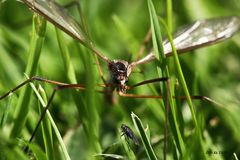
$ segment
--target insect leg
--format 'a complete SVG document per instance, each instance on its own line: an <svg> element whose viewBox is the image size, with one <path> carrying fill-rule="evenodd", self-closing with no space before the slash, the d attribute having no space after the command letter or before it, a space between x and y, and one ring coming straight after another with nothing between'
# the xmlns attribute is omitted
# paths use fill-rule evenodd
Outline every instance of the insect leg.
<svg viewBox="0 0 240 160"><path fill-rule="evenodd" d="M20 84L6 93L4 95L0 96L0 100L1 100L8 96L12 93L16 91L27 84L34 81L38 81L47 83L52 84L53 84L61 86L65 85L69 85L69 84L56 81L46 79L41 77L35 76L32 77L24 81ZM81 85L84 89L84 86L79 84L79 90Z"/></svg>
<svg viewBox="0 0 240 160"><path fill-rule="evenodd" d="M139 50L136 55L137 55L137 60L139 60L146 48L151 39L152 35L150 27L146 35L145 36L143 41L141 45Z"/></svg>
<svg viewBox="0 0 240 160"><path fill-rule="evenodd" d="M157 99L157 98L161 99L164 97L160 95L144 95L130 94L126 93L118 92L120 96L124 97L133 98L152 98ZM166 77L161 77L163 78L157 78L144 81L131 86L126 86L127 90L129 90L139 86L147 84L152 83L163 81L166 81L170 78ZM223 105L217 102L209 97L200 95L194 95L189 97L194 100L201 100L209 102L217 106L218 106L222 107ZM185 96L173 96L174 99L186 100L188 98Z"/></svg>

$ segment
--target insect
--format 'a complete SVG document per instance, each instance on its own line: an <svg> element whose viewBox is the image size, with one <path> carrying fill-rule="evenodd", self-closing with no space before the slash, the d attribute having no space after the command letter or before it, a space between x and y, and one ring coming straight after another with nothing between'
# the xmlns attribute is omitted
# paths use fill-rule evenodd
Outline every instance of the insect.
<svg viewBox="0 0 240 160"><path fill-rule="evenodd" d="M125 84L128 80L128 79L134 68L138 65L146 63L155 59L155 56L153 52L150 53L141 59L130 63L124 60L111 60L107 57L102 54L94 48L92 43L89 39L86 34L82 32L81 28L78 24L72 17L68 15L67 11L53 1L33 0L22 0L26 5L35 12L41 15L64 31L94 52L96 55L104 61L107 62L112 84L114 86L112 90L116 88L119 94L123 96L131 96L126 94L125 93L127 88ZM224 40L234 35L240 28L240 17L234 16L230 17L224 17L206 20L200 20L184 28L177 32L174 36L174 43L178 53L183 53L195 49L216 43ZM164 43L164 52L166 56L171 56L172 52L171 46L169 41L165 40Z"/></svg>
<svg viewBox="0 0 240 160"><path fill-rule="evenodd" d="M155 59L156 58L153 52L138 60L131 62L130 63L124 60L111 60L96 49L86 34L87 33L82 32L81 26L68 14L66 10L56 3L50 0L22 0L30 9L46 18L46 19L77 40L88 48L96 54L99 58L107 63L111 79L111 91L117 90L120 96L130 97L137 98L161 98L161 96L135 95L126 93L128 86L126 86L129 77L136 66L146 63ZM234 35L239 30L240 26L240 17L234 16L230 17L224 17L212 19L204 20L200 20L184 28L177 32L174 36L174 43L179 54L180 53L184 53L188 51L209 45L217 43L226 39ZM39 77L32 77L21 84L0 97L0 100L4 98L22 86L32 81L41 81L52 84L55 84L59 86L58 89L69 88L73 88L84 89L83 85L61 83L56 81L49 80ZM172 50L169 42L166 40L164 43L164 52L166 56L171 56ZM166 80L168 78L158 78L151 80L142 82L137 84L132 87L135 87L144 84L162 80ZM131 133L127 126L121 128L125 128L126 133ZM43 117L41 115L40 122ZM50 105L52 97L49 102ZM46 106L45 112L48 108Z"/></svg>
<svg viewBox="0 0 240 160"><path fill-rule="evenodd" d="M124 136L126 139L128 143L129 144L128 140L131 139L134 143L135 145L139 145L139 143L138 139L134 134L134 133L131 129L131 128L124 124L121 125L121 129L122 133L121 136Z"/></svg>

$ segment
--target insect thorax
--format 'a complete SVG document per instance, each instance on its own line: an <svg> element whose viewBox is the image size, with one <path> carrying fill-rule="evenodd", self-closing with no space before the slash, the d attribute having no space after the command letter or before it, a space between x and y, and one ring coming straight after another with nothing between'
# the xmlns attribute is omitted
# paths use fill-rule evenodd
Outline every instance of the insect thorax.
<svg viewBox="0 0 240 160"><path fill-rule="evenodd" d="M109 62L108 69L109 67L110 77L111 81L115 87L116 87L118 91L123 92L125 92L125 83L127 83L128 79L128 67L129 65L127 61L121 60L113 60L110 64Z"/></svg>

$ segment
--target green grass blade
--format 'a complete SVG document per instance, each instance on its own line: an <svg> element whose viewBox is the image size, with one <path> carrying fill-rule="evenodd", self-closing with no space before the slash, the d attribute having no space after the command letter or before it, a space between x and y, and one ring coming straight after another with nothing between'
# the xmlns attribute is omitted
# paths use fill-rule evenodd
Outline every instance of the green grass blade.
<svg viewBox="0 0 240 160"><path fill-rule="evenodd" d="M64 67L69 83L75 84L78 83L77 80L76 75L74 70L73 65L70 59L70 55L64 38L62 32L58 29L56 27L56 32L58 43L60 50L61 55L64 65ZM85 97L83 93L79 93L78 91L74 90L72 93L73 98L78 110L79 116L80 119L83 125L83 128L87 137L89 138L89 142L94 139L92 139L89 136L91 132L91 129L89 129L90 125L87 123L91 122L89 120L88 122L89 116ZM85 22L84 18L81 13L80 16L80 18L82 22L84 30L86 30ZM79 47L76 49L80 50L77 52L83 52L81 53L87 54L89 53L83 53L86 52L87 51ZM84 60L81 61L83 62L80 62L84 64ZM89 143L90 145L93 143ZM94 153L98 153L100 152L96 152ZM87 67L86 64L85 67Z"/></svg>
<svg viewBox="0 0 240 160"><path fill-rule="evenodd" d="M47 114L50 121L52 125L53 129L60 144L60 147L63 153L65 159L67 160L71 160L70 156L69 155L66 147L62 138L61 134L58 130L58 129L54 121L49 112L48 110Z"/></svg>
<svg viewBox="0 0 240 160"><path fill-rule="evenodd" d="M238 158L236 154L237 153L233 153L235 160L238 160Z"/></svg>
<svg viewBox="0 0 240 160"><path fill-rule="evenodd" d="M70 59L70 55L67 47L66 42L64 39L62 32L58 29L56 27L56 32L58 43L60 49L60 53L64 64L64 69L69 83L73 84L77 84L78 83L77 80L74 68L73 69L73 65ZM79 92L75 90L72 93L72 95L74 99L76 105L79 112L78 112L80 116L81 121L85 121L82 119L84 119L83 117L87 115L87 112L86 107L84 103L84 98L82 94L79 94ZM85 129L87 128L85 127L84 127Z"/></svg>
<svg viewBox="0 0 240 160"><path fill-rule="evenodd" d="M73 65L70 59L70 56L69 51L67 47L66 42L64 39L62 32L58 29L56 27L56 32L58 44L59 46L60 52L64 66L64 68L67 78L68 82L72 84L76 84L78 83L77 80L74 68L73 69ZM79 92L75 90L73 90L72 95L74 99L75 104L76 104L81 121L83 122L84 117L87 115L87 110L84 102L84 98L82 94L79 94ZM86 130L87 127L85 126L84 129ZM86 124L82 124L84 125Z"/></svg>
<svg viewBox="0 0 240 160"><path fill-rule="evenodd" d="M148 0L148 5L150 17L151 25L152 35L153 45L154 51L160 66L162 70L165 70L166 67L165 56L162 43L162 37L160 27L158 23L158 20L157 15L155 9L151 0Z"/></svg>
<svg viewBox="0 0 240 160"><path fill-rule="evenodd" d="M78 109L81 121L83 122L84 129L87 136L85 137L89 137L89 143L93 148L92 147L93 152L97 153L101 153L101 148L99 142L97 141L99 132L98 129L99 118L98 117L98 111L94 103L94 98L95 92L94 87L95 81L93 76L95 72L92 69L92 55L88 50L80 48L77 48L83 53L84 53L81 60L86 70L86 75L85 79L87 88L86 89L85 95L82 94L76 91L73 92L73 97ZM70 60L70 55L62 34L57 29L57 34L58 42L60 49L65 68L66 74L67 72L67 77L70 83L77 83L76 76L74 70L73 65Z"/></svg>
<svg viewBox="0 0 240 160"><path fill-rule="evenodd" d="M99 130L100 120L101 120L99 116L100 107L97 102L95 89L96 81L95 73L97 73L96 68L93 67L92 63L94 62L98 63L96 61L97 58L95 54L93 57L93 52L88 50L85 48L80 47L80 51L85 54L81 54L82 60L81 58L83 65L84 63L84 68L86 72L85 75L86 75L85 79L86 85L85 99L85 103L86 105L84 106L86 111L83 118L87 121L83 121L84 123L85 133L87 134L88 140L90 144L90 149L93 154L99 153L103 152L99 141L100 136L99 138L100 128ZM88 27L84 15L80 10L80 15L83 28L83 32L89 37L90 37L90 33L88 31ZM92 58L95 56L96 59Z"/></svg>
<svg viewBox="0 0 240 160"><path fill-rule="evenodd" d="M198 128L197 120L196 117L192 101L189 93L185 79L181 68L180 61L179 61L177 52L175 47L173 41L171 34L168 29L167 26L163 20L162 22L164 25L168 35L169 40L171 44L171 46L173 50L173 55L176 68L179 78L180 84L183 88L185 94L187 98L187 101L189 105L192 115L194 123L196 128Z"/></svg>
<svg viewBox="0 0 240 160"><path fill-rule="evenodd" d="M149 0L148 3L150 16L152 33L152 38L154 49L155 55L157 56L158 62L158 63L161 68L158 67L157 69L159 76L171 77L170 76L168 70L167 64L167 60L164 54L163 49L160 26L157 15L155 9L151 0ZM169 90L168 84L166 82L163 88L163 97L164 95L165 104L167 104L166 100L167 101L169 101L171 115L170 118L170 122L176 144L181 154L185 153L186 148L183 140L183 136L182 136L178 126L179 126L176 115L176 107L174 101L172 97L173 97L172 89ZM165 118L167 118L167 109L165 105ZM165 120L165 123L168 123L168 120ZM166 130L168 124L165 124ZM167 91L169 95L169 97L167 97L167 96Z"/></svg>
<svg viewBox="0 0 240 160"><path fill-rule="evenodd" d="M172 17L173 17L172 14L172 0L167 0L167 25L170 32L171 34L172 30L173 27L172 26L172 20L173 22Z"/></svg>
<svg viewBox="0 0 240 160"><path fill-rule="evenodd" d="M69 155L67 150L60 133L51 115L49 111L46 112L47 116L47 117L51 124L53 128L53 130L60 144L60 148L62 149L63 153L64 156L66 160L71 160L70 156ZM47 148L46 149L51 152L51 151L55 149L53 149L53 145L51 141L52 141L52 137L49 133L43 138L47 138L43 141L45 141L45 145L47 145ZM38 99L41 104L41 106L46 107L46 103L47 104L44 99L44 98L42 98L41 94L38 92L33 83L30 83L30 85L34 91L37 96ZM48 158L53 157L52 153L47 153ZM50 131L44 132L46 131L44 131L43 135L48 132ZM49 139L50 141L50 142L48 141ZM43 96L45 97L45 95Z"/></svg>
<svg viewBox="0 0 240 160"><path fill-rule="evenodd" d="M127 144L127 139L125 139L125 136L121 136L121 140L123 147L128 159L131 160L136 160L135 154L134 153L131 149L128 143Z"/></svg>
<svg viewBox="0 0 240 160"><path fill-rule="evenodd" d="M196 112L193 105L189 91L181 68L180 61L179 61L177 52L173 42L173 39L171 34L168 30L167 26L164 21L161 21L164 25L167 32L168 38L171 44L171 45L173 52L173 57L178 75L179 80L187 99L187 102L189 106L196 131L196 137L198 138L198 142L200 145L200 155L202 156L201 158L207 159L206 156L206 150L204 149L202 137L201 130L198 124L196 116Z"/></svg>
<svg viewBox="0 0 240 160"><path fill-rule="evenodd" d="M114 154L97 154L93 156L99 158L97 157L102 158L104 158L109 159L107 158L116 159L124 159L124 157L120 155Z"/></svg>
<svg viewBox="0 0 240 160"><path fill-rule="evenodd" d="M98 140L99 138L99 127L100 119L98 113L100 109L101 108L98 108L95 97L96 96L96 92L94 88L96 83L95 75L96 71L92 66L93 58L93 56L86 50L87 51L85 52L90 54L84 54L83 57L83 61L86 71L86 80L85 78L86 84L86 90L85 94L87 110L87 117L86 126L88 126L88 131L90 143L93 148L93 151L96 153L101 153L101 149L102 151L100 144Z"/></svg>
<svg viewBox="0 0 240 160"><path fill-rule="evenodd" d="M57 37L58 43L64 66L64 68L66 72L67 79L68 79L70 83L77 83L77 80L73 66L73 65L70 59L70 55L67 47L66 42L64 39L62 32L62 31L58 30L60 29L55 28Z"/></svg>
<svg viewBox="0 0 240 160"><path fill-rule="evenodd" d="M53 143L52 130L51 125L49 119L45 117L42 121L41 126L41 130L43 137L43 139L45 147L46 155L48 160L54 160L54 154L53 154L54 152ZM38 91L41 96L43 101L44 101L46 105L47 103L47 97L45 92L41 86L40 85ZM38 115L42 115L41 114L46 106L42 107L42 106L40 102L38 102L39 113L41 113Z"/></svg>
<svg viewBox="0 0 240 160"><path fill-rule="evenodd" d="M30 46L28 63L26 69L26 74L30 75L31 76L36 74L39 59L44 39L45 29L46 31L46 21L42 18L38 16L35 15L33 19L33 24L31 40ZM30 87L26 87L21 91L16 110L17 110L16 115L17 115L15 120L11 134L11 137L16 137L20 135L24 125L27 118L27 115L30 109L29 103L32 96L31 95L32 91Z"/></svg>
<svg viewBox="0 0 240 160"><path fill-rule="evenodd" d="M11 104L12 100L12 95L11 93L8 97L7 103L5 104L3 110L0 123L0 128L2 129L4 126L8 117L9 112L12 102Z"/></svg>
<svg viewBox="0 0 240 160"><path fill-rule="evenodd" d="M38 160L48 160L47 156L46 156L39 146L34 144L29 144L29 148L33 151L34 155L34 159L35 158Z"/></svg>
<svg viewBox="0 0 240 160"><path fill-rule="evenodd" d="M148 156L149 159L153 160L157 160L156 154L155 154L150 142L150 141L144 130L144 129L143 125L141 121L138 117L138 116L133 113L131 113L131 115L134 125L140 136L146 152Z"/></svg>

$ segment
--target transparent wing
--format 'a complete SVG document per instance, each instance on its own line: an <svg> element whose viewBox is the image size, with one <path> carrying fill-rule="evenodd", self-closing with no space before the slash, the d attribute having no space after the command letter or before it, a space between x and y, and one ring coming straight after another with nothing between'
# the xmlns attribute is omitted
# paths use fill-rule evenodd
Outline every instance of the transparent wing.
<svg viewBox="0 0 240 160"><path fill-rule="evenodd" d="M240 17L233 16L231 17L224 17L212 19L204 20L200 20L188 26L183 28L174 34L174 43L178 53L183 53L188 51L194 49L217 43L230 37L240 30ZM91 42L86 34L79 24L69 15L65 9L57 4L51 0L22 0L25 4L29 6L33 11L45 17L49 21L57 26L65 32L74 38L78 40L83 44L94 51L100 57L107 62L109 62L109 59L94 49ZM172 52L171 44L166 40L164 43L164 51L167 56L170 56ZM149 53L150 60L154 59L153 53Z"/></svg>
<svg viewBox="0 0 240 160"><path fill-rule="evenodd" d="M57 26L65 32L74 38L78 40L83 44L88 47L92 46L91 45L91 43L88 37L85 33L81 26L68 14L64 7L62 7L55 3L54 1L50 0L22 0L25 4L35 12L43 16L49 21Z"/></svg>
<svg viewBox="0 0 240 160"><path fill-rule="evenodd" d="M196 21L196 22L188 26L183 28L177 32L173 35L174 43L178 53L183 53L193 49L195 49L216 43L224 40L232 36L237 32L240 30L240 17L234 16L230 17L223 17L211 19L203 20ZM170 44L168 40L167 40L165 41L164 42L164 51L167 56L170 56L172 52L172 49Z"/></svg>
<svg viewBox="0 0 240 160"><path fill-rule="evenodd" d="M93 43L90 40L83 28L79 25L75 19L70 16L65 8L59 5L52 0L22 0L27 6L35 12L46 18L49 21L65 32L69 35L76 39L84 45L92 50L95 54L108 63L110 63L110 60L105 56L99 52L93 47Z"/></svg>
<svg viewBox="0 0 240 160"><path fill-rule="evenodd" d="M231 37L239 31L240 31L240 17L236 16L232 16L230 17L223 17L211 19L203 20L199 20L190 25L184 27L178 31L174 34L173 35L173 41L176 48L178 54L183 53L188 51L217 43ZM152 50L150 53L141 59L131 63L131 68L132 68L137 65L142 64L143 64L156 58L155 55ZM164 52L166 56L171 56L172 54L172 49L169 41L166 40L163 42L164 46Z"/></svg>

